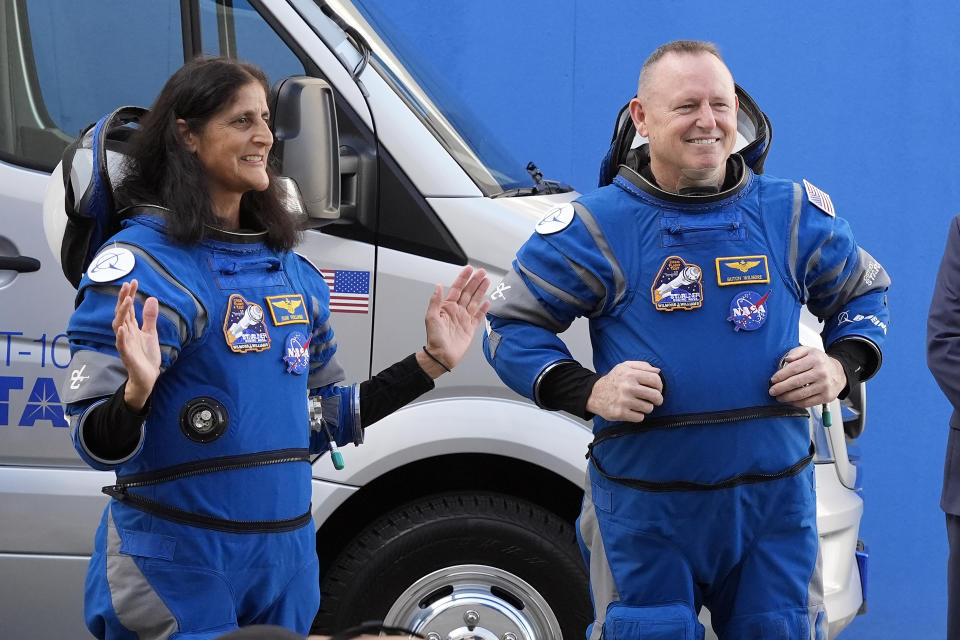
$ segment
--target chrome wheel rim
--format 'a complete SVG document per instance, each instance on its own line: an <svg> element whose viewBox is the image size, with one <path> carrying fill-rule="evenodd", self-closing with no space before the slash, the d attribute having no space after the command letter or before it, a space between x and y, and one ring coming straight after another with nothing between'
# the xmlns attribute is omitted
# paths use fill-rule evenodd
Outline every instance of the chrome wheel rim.
<svg viewBox="0 0 960 640"><path fill-rule="evenodd" d="M385 624L406 627L423 635L430 640L550 640L562 637L558 621L550 606L540 593L528 583L514 574L495 567L483 565L457 565L435 571L418 579L393 604L386 615Z"/></svg>

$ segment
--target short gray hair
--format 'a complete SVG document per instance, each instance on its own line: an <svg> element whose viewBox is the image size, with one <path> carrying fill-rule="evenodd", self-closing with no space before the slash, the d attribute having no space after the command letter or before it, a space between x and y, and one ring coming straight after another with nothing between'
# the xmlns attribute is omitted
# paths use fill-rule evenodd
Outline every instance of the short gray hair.
<svg viewBox="0 0 960 640"><path fill-rule="evenodd" d="M659 46L646 60L642 66L639 76L637 95L641 94L650 77L652 67L668 53L689 54L709 54L714 56L723 63L723 59L716 44L707 41L685 40L675 40Z"/></svg>

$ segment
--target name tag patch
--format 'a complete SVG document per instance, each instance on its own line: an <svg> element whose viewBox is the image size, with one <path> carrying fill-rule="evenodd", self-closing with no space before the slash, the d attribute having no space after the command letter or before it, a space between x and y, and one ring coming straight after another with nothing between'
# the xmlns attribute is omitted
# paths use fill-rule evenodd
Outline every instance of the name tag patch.
<svg viewBox="0 0 960 640"><path fill-rule="evenodd" d="M266 298L274 325L277 326L299 323L307 324L309 323L305 309L304 297L300 294L290 294L288 295L267 296Z"/></svg>
<svg viewBox="0 0 960 640"><path fill-rule="evenodd" d="M664 262L651 288L652 301L656 309L660 311L691 310L701 307L703 299L702 270L698 265L686 263L680 256L670 256Z"/></svg>
<svg viewBox="0 0 960 640"><path fill-rule="evenodd" d="M232 294L229 299L223 329L227 345L233 351L237 353L256 352L264 351L270 348L270 337L266 326L263 309L260 305L247 301L239 294Z"/></svg>
<svg viewBox="0 0 960 640"><path fill-rule="evenodd" d="M718 286L726 286L744 284L769 283L770 279L767 258L766 254L745 256L719 257L715 259Z"/></svg>

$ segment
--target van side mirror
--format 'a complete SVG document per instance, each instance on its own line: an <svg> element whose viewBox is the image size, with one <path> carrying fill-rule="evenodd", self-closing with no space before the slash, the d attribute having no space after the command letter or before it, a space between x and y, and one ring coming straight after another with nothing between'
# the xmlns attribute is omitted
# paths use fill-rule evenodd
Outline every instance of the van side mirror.
<svg viewBox="0 0 960 640"><path fill-rule="evenodd" d="M313 227L321 226L339 218L340 192L339 142L333 89L322 79L304 76L294 76L283 79L275 85L271 93L271 111L273 115L274 148L272 152L280 163L278 174L291 180L281 180L282 197L287 200L293 213L305 214L306 226Z"/></svg>

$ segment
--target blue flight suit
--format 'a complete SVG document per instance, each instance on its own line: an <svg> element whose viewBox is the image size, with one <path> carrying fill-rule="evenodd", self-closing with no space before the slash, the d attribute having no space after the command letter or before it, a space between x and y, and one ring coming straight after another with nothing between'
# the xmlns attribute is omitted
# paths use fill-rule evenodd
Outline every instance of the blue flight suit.
<svg viewBox="0 0 960 640"><path fill-rule="evenodd" d="M716 194L683 196L667 193L629 167L623 166L612 183L544 216L493 294L483 346L489 362L512 389L540 404L539 385L545 374L573 357L558 335L577 317L588 317L595 370L601 376L623 361L646 361L661 369L665 401L640 423L613 423L595 416L588 479L578 533L590 572L596 620L588 632L590 639L691 639L704 637L696 612L706 603L720 638L820 639L824 625L808 413L769 397L769 380L783 355L799 344L799 318L803 304L825 322L822 333L825 346L844 340L861 340L879 358L888 320L885 292L890 280L878 262L857 246L846 222L835 216L829 196L812 186L755 174L734 154L735 184Z"/></svg>
<svg viewBox="0 0 960 640"><path fill-rule="evenodd" d="M116 471L118 483L103 490L113 497L103 515L87 577L85 616L90 631L99 638L212 638L246 624L276 624L307 635L319 603L318 565L310 506L311 480L310 454L325 450L330 443L318 420L314 431L308 416L308 392L321 397L322 415L338 444L362 441L356 385L340 387L343 373L335 358L336 344L329 322L329 290L320 273L298 254L268 249L261 234L211 231L206 240L187 246L174 243L163 232L162 212L147 206L101 249L79 285L76 308L68 327L72 358L64 388L77 451L92 468ZM158 332L163 361L137 447L124 459L102 459L85 446L83 424L90 409L107 400L127 378L111 327L119 284L134 278L139 281L136 308L139 321L146 296L159 299Z"/></svg>

